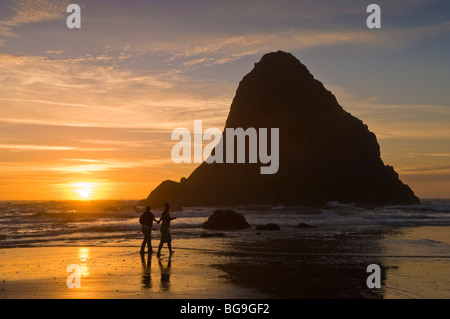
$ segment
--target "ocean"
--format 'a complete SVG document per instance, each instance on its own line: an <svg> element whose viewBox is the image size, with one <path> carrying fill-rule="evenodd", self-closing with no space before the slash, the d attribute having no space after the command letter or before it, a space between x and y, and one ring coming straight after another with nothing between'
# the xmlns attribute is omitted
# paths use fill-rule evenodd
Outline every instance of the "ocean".
<svg viewBox="0 0 450 319"><path fill-rule="evenodd" d="M127 200L115 201L0 201L0 248L24 247L63 246L139 246L142 240L141 226L138 221L143 207L137 207L137 201ZM262 239L266 236L276 240L301 238L307 230L297 227L300 222L316 227L311 230L324 236L328 234L332 236L349 229L357 230L364 235L364 230L381 229L397 230L408 227L431 226L450 226L450 200L423 200L423 204L406 206L391 206L370 208L357 205L330 202L327 206L313 208L300 206L290 207L248 206L232 208L243 215L252 228L235 231L224 231L215 239L223 243L257 239ZM200 239L203 233L211 234L216 232L203 229L202 225L215 210L222 207L189 207L179 211L171 211L172 217L177 217L170 226L175 247L177 241L185 246L192 242L199 248L204 244L190 239ZM280 231L264 232L257 232L254 227L274 222L280 226ZM445 238L439 249L442 254L450 255L450 233L446 231L441 235ZM420 243L426 252L428 245L431 250L436 248L436 241L431 240ZM153 224L153 240L159 240L159 225ZM159 218L161 211L153 210L155 217Z"/></svg>

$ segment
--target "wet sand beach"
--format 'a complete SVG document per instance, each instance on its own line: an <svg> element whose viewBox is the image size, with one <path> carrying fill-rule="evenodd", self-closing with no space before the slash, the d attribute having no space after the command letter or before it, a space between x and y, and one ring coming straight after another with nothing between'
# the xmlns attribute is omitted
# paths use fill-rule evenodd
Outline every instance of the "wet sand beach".
<svg viewBox="0 0 450 319"><path fill-rule="evenodd" d="M230 253L226 255L241 256L228 263L216 266L227 272L236 283L244 283L252 287L258 287L263 291L281 298L338 298L399 299L450 299L450 227L427 226L396 229L385 228L372 229L349 228L333 235L325 235L326 230L309 230L305 232L303 241L261 241L259 245L255 243L249 247L253 253L247 256L237 253ZM379 265L381 270L381 288L368 288L366 280L373 273L367 271L367 267L372 264ZM242 247L247 243L235 243ZM272 254L262 253L271 250Z"/></svg>
<svg viewBox="0 0 450 319"><path fill-rule="evenodd" d="M0 289L0 298L19 299L41 298L46 299L86 298L90 299L141 298L164 299L177 298L184 299L207 298L260 298L266 296L253 289L240 287L233 284L226 279L226 274L219 270L209 266L213 257L194 251L179 249L172 257L166 252L160 259L148 254L140 255L138 247L38 247L36 248L21 248L1 249L0 254L0 270L1 274ZM80 288L68 288L67 282L68 276L72 274L67 271L67 267L72 264L79 265L81 270Z"/></svg>
<svg viewBox="0 0 450 319"><path fill-rule="evenodd" d="M139 246L111 247L86 246L58 247L10 248L0 249L0 298L12 299L33 298L49 299L98 298L206 299L300 298L450 298L450 241L448 237L448 227L421 227L397 229L380 228L347 228L338 232L334 229L306 229L301 235L302 239L297 238L278 240L275 232L264 232L242 241L217 239L174 241L175 254L171 257L166 250L160 260L153 255L139 255ZM365 271L369 264L378 264L381 269L381 288L369 289L365 282L370 274ZM79 265L81 274L80 288L68 288L67 279L70 274L66 268L72 264ZM434 243L434 250L430 251L430 241ZM427 246L420 246L423 241Z"/></svg>

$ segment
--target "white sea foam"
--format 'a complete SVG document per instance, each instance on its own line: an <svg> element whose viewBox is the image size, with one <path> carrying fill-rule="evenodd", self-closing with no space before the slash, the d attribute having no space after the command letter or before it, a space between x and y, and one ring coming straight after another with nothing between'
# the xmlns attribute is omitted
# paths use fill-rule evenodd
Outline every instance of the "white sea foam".
<svg viewBox="0 0 450 319"><path fill-rule="evenodd" d="M107 244L134 242L142 237L139 221L140 212L135 210L136 201L115 201L81 202L62 201L40 202L33 201L7 202L0 202L0 247L38 246L49 245L71 245L79 243ZM254 233L254 227L270 223L276 223L282 228L277 237L288 237L298 230L297 225L301 223L317 226L319 230L327 228L382 226L391 227L422 226L450 226L450 200L427 200L422 205L400 206L391 206L372 208L332 202L323 207L281 206L249 206L233 208L243 215L252 228L248 230L227 232L227 237L243 237ZM175 211L170 214L177 219L172 222L172 232L175 238L198 238L203 231L202 224L218 207L189 207L179 212ZM157 219L162 212L154 210ZM154 224L154 231L158 232L159 226Z"/></svg>

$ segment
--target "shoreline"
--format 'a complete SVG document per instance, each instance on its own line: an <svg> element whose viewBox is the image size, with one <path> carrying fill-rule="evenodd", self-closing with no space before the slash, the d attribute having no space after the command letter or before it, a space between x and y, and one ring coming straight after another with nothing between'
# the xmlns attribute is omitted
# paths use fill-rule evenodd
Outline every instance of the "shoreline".
<svg viewBox="0 0 450 319"><path fill-rule="evenodd" d="M0 299L141 299L145 298L158 299L302 299L358 299L432 299L450 298L450 242L448 226L422 226L397 229L383 229L349 228L344 230L318 229L306 229L295 238L280 240L275 232L269 232L240 241L231 238L223 239L174 240L173 246L176 253L170 258L166 247L160 260L154 255L139 255L139 245L119 246L65 246L4 248L0 249ZM366 282L368 277L367 268L372 263L381 267L381 289L368 289ZM66 268L72 264L80 265L81 275L81 288L67 288L67 279L70 274ZM431 252L429 242L433 243Z"/></svg>

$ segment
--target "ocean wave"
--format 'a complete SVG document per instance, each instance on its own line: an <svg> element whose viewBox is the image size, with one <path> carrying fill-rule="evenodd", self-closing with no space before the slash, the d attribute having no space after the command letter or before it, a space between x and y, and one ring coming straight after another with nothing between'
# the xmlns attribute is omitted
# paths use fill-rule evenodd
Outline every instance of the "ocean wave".
<svg viewBox="0 0 450 319"><path fill-rule="evenodd" d="M42 218L61 219L69 221L73 220L94 219L106 219L110 218L115 219L123 219L136 218L140 216L134 212L127 211L115 212L78 212L74 211L62 212L56 212L40 211L42 212L37 212L29 216L29 218Z"/></svg>
<svg viewBox="0 0 450 319"><path fill-rule="evenodd" d="M410 205L397 205L387 206L379 208L376 209L379 210L392 210L390 209L406 211L410 210L415 211L428 211L437 212L450 213L450 200L435 201L425 200L424 200L422 204Z"/></svg>
<svg viewBox="0 0 450 319"><path fill-rule="evenodd" d="M120 242L127 240L141 240L142 234L138 220L141 213L133 208L132 202L126 201L91 203L76 203L64 202L30 202L10 203L0 202L0 246L5 247L33 245L46 245L58 243L75 243L83 241ZM271 207L254 205L233 208L243 215L252 227L248 231L233 234L237 236L247 236L256 226L276 222L281 228L280 236L288 236L296 230L299 223L305 223L320 227L314 231L319 233L325 229L331 229L349 227L385 226L394 227L423 226L450 226L450 200L438 200L436 201L425 201L419 205L395 205L375 208L334 202L322 207L306 207L302 206L288 207L281 205ZM176 217L171 226L174 236L187 238L198 237L202 230L202 225L214 211L221 207L186 207L181 211L171 212L172 217ZM157 239L159 232L159 225L155 224L153 230ZM161 211L153 211L158 220Z"/></svg>

